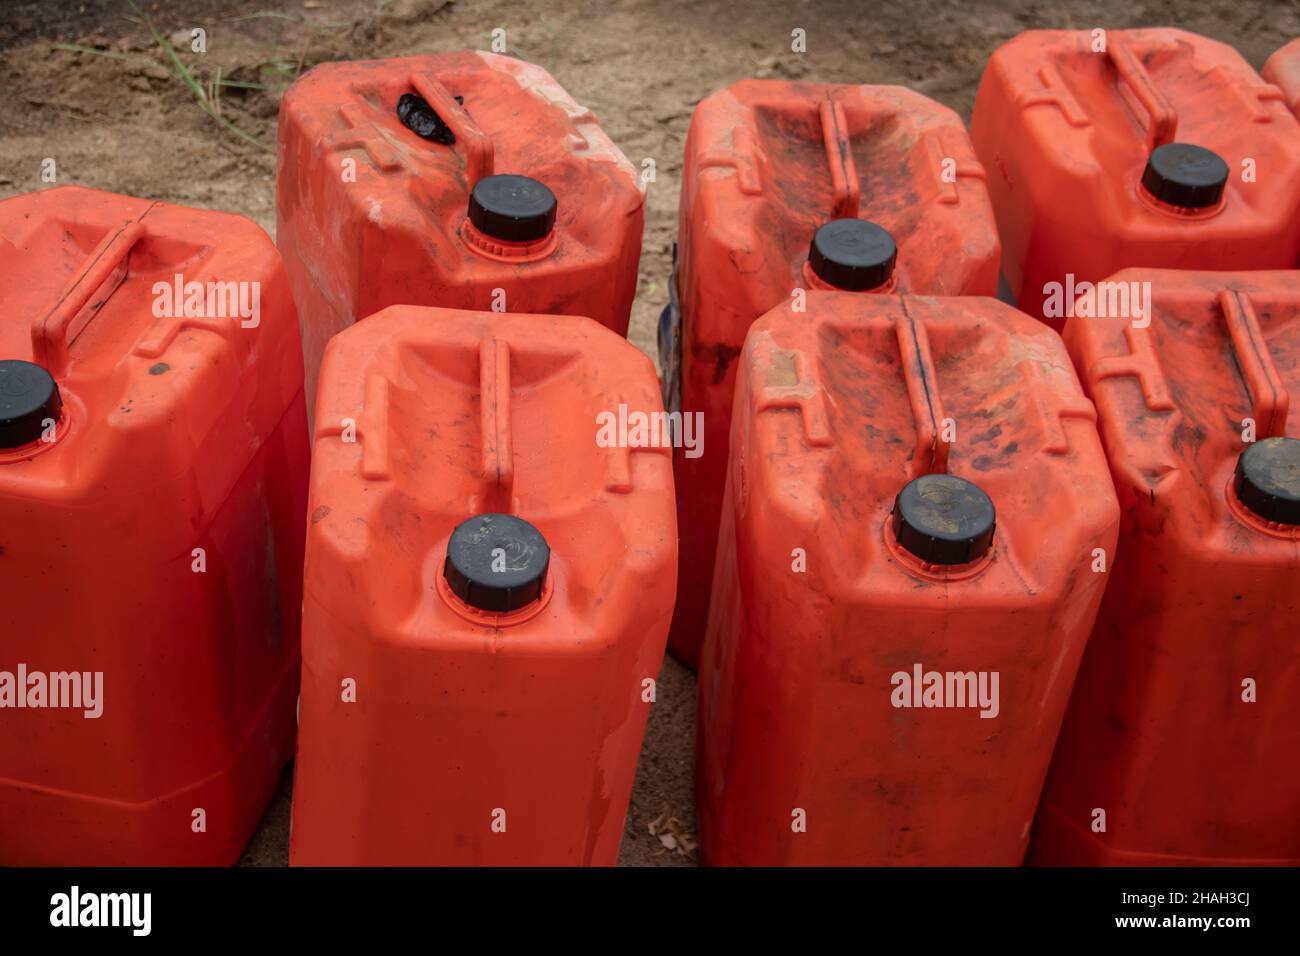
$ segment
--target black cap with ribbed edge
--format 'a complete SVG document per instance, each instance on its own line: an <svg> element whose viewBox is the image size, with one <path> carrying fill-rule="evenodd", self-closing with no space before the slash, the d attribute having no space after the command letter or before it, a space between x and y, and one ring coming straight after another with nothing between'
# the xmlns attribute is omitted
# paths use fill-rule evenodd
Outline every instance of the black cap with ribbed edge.
<svg viewBox="0 0 1300 956"><path fill-rule="evenodd" d="M1171 143L1157 147L1150 155L1142 177L1142 182L1147 191L1158 200L1181 208L1200 209L1212 207L1220 201L1229 173L1227 163L1213 151L1188 143Z"/></svg>
<svg viewBox="0 0 1300 956"><path fill-rule="evenodd" d="M1275 437L1261 440L1250 445L1239 457L1234 476L1234 488L1240 501L1254 513L1271 522L1300 526L1300 440L1286 437Z"/></svg>
<svg viewBox="0 0 1300 956"><path fill-rule="evenodd" d="M40 366L23 360L0 360L0 448L14 448L33 443L43 436L46 420L58 421L61 413L62 402L58 387L49 373Z"/></svg>
<svg viewBox="0 0 1300 956"><path fill-rule="evenodd" d="M457 526L451 534L443 574L452 591L470 606L486 611L509 612L522 608L541 597L549 565L550 549L543 535L530 523L513 515L489 513L475 516Z"/></svg>
<svg viewBox="0 0 1300 956"><path fill-rule="evenodd" d="M986 553L991 544L995 526L995 508L989 496L975 484L963 478L946 474L930 474L911 480L897 496L893 512L893 528L899 544L924 562L939 565L961 565L975 560Z"/></svg>
<svg viewBox="0 0 1300 956"><path fill-rule="evenodd" d="M814 274L826 282L839 288L852 291L869 290L883 285L892 276L897 258L897 246L889 232L875 223L858 219L837 219L822 225L814 234L809 253L809 261Z"/></svg>
<svg viewBox="0 0 1300 956"><path fill-rule="evenodd" d="M553 192L541 182L522 175L500 174L485 177L477 182L472 189L469 204L469 218L473 225L486 235L502 241L523 242L535 241L547 237L552 230L556 219L557 201Z"/></svg>

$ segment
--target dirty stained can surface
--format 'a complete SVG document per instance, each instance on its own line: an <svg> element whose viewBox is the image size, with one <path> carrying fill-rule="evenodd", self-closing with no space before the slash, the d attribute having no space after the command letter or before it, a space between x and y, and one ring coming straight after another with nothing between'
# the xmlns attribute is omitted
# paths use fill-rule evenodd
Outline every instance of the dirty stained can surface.
<svg viewBox="0 0 1300 956"><path fill-rule="evenodd" d="M1130 317L1143 307L1124 298L1124 288L1093 287L1118 270L1133 266L1227 271L1294 267L1300 250L1300 125L1282 94L1228 45L1178 29L1025 31L997 49L984 70L972 116L971 137L985 170L1003 244L1003 272L1018 307L1059 330L1073 314Z"/></svg>
<svg viewBox="0 0 1300 956"><path fill-rule="evenodd" d="M1032 862L1053 865L1300 865L1300 666L1296 621L1300 613L1300 434L1291 398L1300 394L1300 286L1293 271L1225 273L1131 269L1110 277L1118 282L1148 282L1155 298L1150 323L1139 327L1122 319L1070 319L1064 338L1097 411L1123 517L1112 577L1070 702L1036 828Z"/></svg>
<svg viewBox="0 0 1300 956"><path fill-rule="evenodd" d="M677 607L669 644L675 656L696 668L707 614L738 357L750 323L782 302L800 302L810 290L852 290L864 294L898 292L944 295L995 295L1000 246L981 168L959 117L946 107L902 87L743 80L704 99L694 111L686 145L672 296L659 332L666 406L700 418L701 448L680 450L675 457L682 554Z"/></svg>
<svg viewBox="0 0 1300 956"><path fill-rule="evenodd" d="M810 292L804 312L783 303L753 324L741 355L714 586L699 678L696 792L702 861L714 865L1020 865L1070 688L1108 577L1120 515L1089 403L1056 333L1005 304L987 297L871 296Z"/></svg>
<svg viewBox="0 0 1300 956"><path fill-rule="evenodd" d="M288 88L280 105L277 171L277 240L299 302L309 403L313 396L324 347L332 336L365 316L399 303L486 311L583 315L625 335L635 292L643 226L645 186L642 175L610 140L591 111L579 105L543 68L509 57L473 50L425 56L320 64Z"/></svg>

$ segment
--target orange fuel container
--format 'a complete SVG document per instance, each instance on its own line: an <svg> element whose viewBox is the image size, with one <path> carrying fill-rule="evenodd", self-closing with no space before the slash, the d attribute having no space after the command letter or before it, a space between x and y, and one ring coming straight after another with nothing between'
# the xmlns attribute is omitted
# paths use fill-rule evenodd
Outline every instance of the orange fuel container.
<svg viewBox="0 0 1300 956"><path fill-rule="evenodd" d="M1113 551L1119 517L1090 402L1084 397L1057 334L999 301L981 297L863 296L813 291L802 314L783 303L753 325L740 358L730 458L708 630L700 669L696 784L702 859L713 865L1019 865L1067 698L1106 580L1097 555Z"/></svg>
<svg viewBox="0 0 1300 956"><path fill-rule="evenodd" d="M1300 117L1300 37L1281 48L1271 55L1263 67L1262 76L1268 82L1274 84L1282 90L1284 101L1294 114Z"/></svg>
<svg viewBox="0 0 1300 956"><path fill-rule="evenodd" d="M688 415L681 448L674 453L681 554L677 607L669 639L672 652L692 669L697 665L705 625L723 489L736 363L749 325L768 310L813 289L993 296L997 287L999 243L983 176L960 118L946 107L904 88L744 80L708 97L697 106L688 134L682 184L674 301L680 303L680 317L671 306L659 336L667 406Z"/></svg>
<svg viewBox="0 0 1300 956"><path fill-rule="evenodd" d="M672 611L676 548L671 466L656 376L648 357L591 319L393 306L337 336L326 351L318 397L305 580L304 671L291 843L292 865L614 865L640 748Z"/></svg>
<svg viewBox="0 0 1300 956"><path fill-rule="evenodd" d="M292 755L299 666L299 634L308 447L297 320L286 275L268 235L244 218L65 186L0 202L0 790L0 865L227 865L236 862Z"/></svg>
<svg viewBox="0 0 1300 956"><path fill-rule="evenodd" d="M1026 31L996 50L983 74L973 114L971 136L985 169L1003 243L1003 272L1019 307L1058 330L1091 285L1122 268L1134 266L1214 270L1290 268L1300 252L1300 127L1276 87L1267 84L1231 46L1176 29L1144 29L1128 31ZM1107 302L1099 308L1122 313L1123 303Z"/></svg>
<svg viewBox="0 0 1300 956"><path fill-rule="evenodd" d="M1196 273L1134 269L1112 276L1116 282L1149 282L1154 302L1149 322L1075 318L1066 324L1066 344L1096 405L1123 517L1112 577L1070 701L1036 827L1032 863L1065 865L1300 864L1300 552L1300 427L1289 413L1290 397L1300 394L1300 282L1295 272Z"/></svg>
<svg viewBox="0 0 1300 956"><path fill-rule="evenodd" d="M319 365L327 339L359 319L396 303L482 310L586 315L625 335L636 286L643 223L644 183L588 110L578 105L542 68L509 57L466 51L438 55L319 65L292 85L281 102L277 186L277 242L289 271L301 317L308 395L314 396Z"/></svg>

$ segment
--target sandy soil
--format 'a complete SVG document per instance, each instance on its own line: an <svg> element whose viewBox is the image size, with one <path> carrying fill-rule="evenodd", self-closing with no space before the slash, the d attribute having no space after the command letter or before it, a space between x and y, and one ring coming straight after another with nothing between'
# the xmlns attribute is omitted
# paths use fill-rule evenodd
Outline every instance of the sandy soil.
<svg viewBox="0 0 1300 956"><path fill-rule="evenodd" d="M55 157L60 181L248 215L270 231L274 228L274 142L279 96L297 73L321 61L489 47L492 29L505 27L509 53L545 66L578 100L592 107L633 163L654 157L659 175L648 194L644 249L630 338L653 356L655 319L665 300L683 144L692 108L707 93L745 76L909 85L969 116L983 64L995 47L1024 28L1178 26L1231 43L1258 69L1272 51L1300 32L1300 3L1263 0L1094 0L1090 2L917 0L898 4L812 0L757 0L751 3L711 0L243 0L136 1L205 90L215 77L252 86L220 87L219 114L244 136L206 114L128 0L6 0L0 10L0 199L39 188L42 158ZM670 658L665 661L625 829L621 860L628 865L689 865L694 824L691 782L695 684L693 676ZM245 856L247 865L283 865L287 859L289 774ZM790 54L789 33L797 26L807 30L807 54ZM207 30L207 53L190 53L190 29Z"/></svg>

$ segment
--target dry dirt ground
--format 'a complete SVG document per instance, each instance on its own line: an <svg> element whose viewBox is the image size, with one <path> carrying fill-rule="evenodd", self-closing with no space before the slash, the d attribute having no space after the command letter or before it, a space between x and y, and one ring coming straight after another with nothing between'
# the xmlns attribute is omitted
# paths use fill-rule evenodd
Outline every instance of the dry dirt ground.
<svg viewBox="0 0 1300 956"><path fill-rule="evenodd" d="M694 0L232 0L135 0L0 0L0 199L40 188L41 161L56 158L59 183L76 183L149 198L243 213L273 231L276 117L280 95L297 74L321 61L395 56L489 46L494 28L505 28L508 52L546 67L578 100L593 108L616 143L637 164L655 158L658 175L648 194L643 259L629 337L653 354L655 317L665 301L683 145L692 108L707 93L747 76L908 85L969 116L983 64L997 46L1024 28L1178 26L1231 43L1258 69L1270 53L1300 32L1300 0L1103 0L1099 2L914 0L899 4L829 0ZM693 862L692 762L695 684L692 675L670 658L664 664L626 824L621 861L631 865L687 865ZM243 862L276 866L287 861L289 774ZM177 48L182 62L224 123L206 113L144 21ZM807 53L790 53L791 31L798 26L807 32ZM207 53L190 53L190 29L206 29Z"/></svg>

